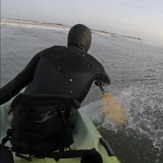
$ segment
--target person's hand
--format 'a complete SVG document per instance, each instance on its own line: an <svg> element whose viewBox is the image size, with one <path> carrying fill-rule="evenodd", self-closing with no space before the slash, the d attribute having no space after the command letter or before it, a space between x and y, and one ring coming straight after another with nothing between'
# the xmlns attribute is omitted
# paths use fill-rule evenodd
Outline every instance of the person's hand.
<svg viewBox="0 0 163 163"><path fill-rule="evenodd" d="M103 86L104 85L102 81L98 79L96 79L94 83L96 86Z"/></svg>

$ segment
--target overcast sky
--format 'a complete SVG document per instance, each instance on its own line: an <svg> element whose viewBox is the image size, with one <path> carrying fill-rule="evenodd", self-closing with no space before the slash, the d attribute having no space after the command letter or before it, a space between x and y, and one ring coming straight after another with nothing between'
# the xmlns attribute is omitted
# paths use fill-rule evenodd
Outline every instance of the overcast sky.
<svg viewBox="0 0 163 163"><path fill-rule="evenodd" d="M91 28L108 31L109 32L115 32L119 34L131 35L132 36L140 37L146 41L161 44L163 45L163 0L1 0L1 18L12 18L21 19L34 20L44 22L57 23L61 23L73 26L74 24L81 23L85 24Z"/></svg>

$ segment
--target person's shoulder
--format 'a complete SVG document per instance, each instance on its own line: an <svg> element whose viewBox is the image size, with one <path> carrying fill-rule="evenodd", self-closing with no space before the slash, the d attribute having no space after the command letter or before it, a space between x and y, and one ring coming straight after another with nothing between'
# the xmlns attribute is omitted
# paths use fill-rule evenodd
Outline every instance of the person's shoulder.
<svg viewBox="0 0 163 163"><path fill-rule="evenodd" d="M50 47L50 49L58 50L61 49L66 49L66 46L55 45L55 46Z"/></svg>
<svg viewBox="0 0 163 163"><path fill-rule="evenodd" d="M86 54L86 55L88 59L94 63L99 66L103 66L102 65L94 56L89 53Z"/></svg>
<svg viewBox="0 0 163 163"><path fill-rule="evenodd" d="M97 62L97 60L94 56L89 53L86 53L86 54L89 59L96 60Z"/></svg>
<svg viewBox="0 0 163 163"><path fill-rule="evenodd" d="M53 53L60 51L65 51L66 47L65 46L61 46L55 45L56 46L52 46L45 49L40 52L40 54L44 56L45 55Z"/></svg>
<svg viewBox="0 0 163 163"><path fill-rule="evenodd" d="M49 51L56 52L62 51L66 51L67 47L66 49L66 46L62 46L57 45L53 46L49 48L48 47Z"/></svg>

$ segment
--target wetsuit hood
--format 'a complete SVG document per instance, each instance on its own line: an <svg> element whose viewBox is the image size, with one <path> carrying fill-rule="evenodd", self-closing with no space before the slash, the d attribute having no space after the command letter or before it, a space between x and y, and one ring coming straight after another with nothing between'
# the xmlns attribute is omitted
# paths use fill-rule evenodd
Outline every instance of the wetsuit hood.
<svg viewBox="0 0 163 163"><path fill-rule="evenodd" d="M92 38L90 29L84 25L80 24L78 24L74 26L70 29L68 36L68 46L75 46L85 51L86 53L90 47L91 44L91 40Z"/></svg>

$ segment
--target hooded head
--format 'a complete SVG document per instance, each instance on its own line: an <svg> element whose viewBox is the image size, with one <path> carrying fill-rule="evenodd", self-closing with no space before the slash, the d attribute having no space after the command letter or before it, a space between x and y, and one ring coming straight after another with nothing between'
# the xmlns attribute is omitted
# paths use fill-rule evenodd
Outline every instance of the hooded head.
<svg viewBox="0 0 163 163"><path fill-rule="evenodd" d="M80 24L78 24L74 26L70 29L68 36L68 46L72 46L70 45L76 46L81 49L85 51L86 53L90 47L91 43L91 40L92 38L90 29L84 25Z"/></svg>

